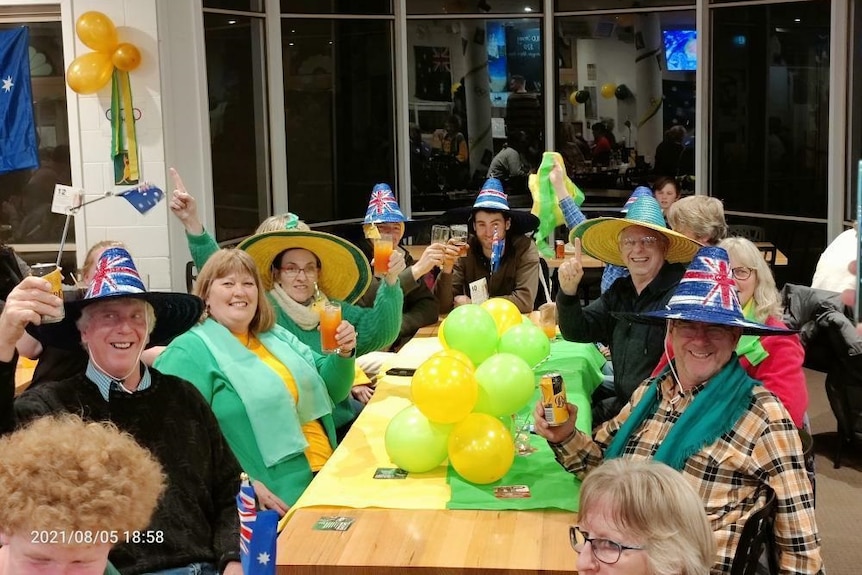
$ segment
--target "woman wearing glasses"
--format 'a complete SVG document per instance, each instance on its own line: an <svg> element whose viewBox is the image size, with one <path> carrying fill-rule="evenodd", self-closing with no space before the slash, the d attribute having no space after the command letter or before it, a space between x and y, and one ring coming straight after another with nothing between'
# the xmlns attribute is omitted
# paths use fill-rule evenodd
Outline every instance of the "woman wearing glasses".
<svg viewBox="0 0 862 575"><path fill-rule="evenodd" d="M707 575L717 558L714 537L700 498L680 473L662 463L628 459L616 459L607 461L588 474L580 489L579 525L570 527L570 542L578 553L577 572L582 575L598 574L653 575Z"/></svg>
<svg viewBox="0 0 862 575"><path fill-rule="evenodd" d="M805 352L798 337L743 335L737 345L736 352L743 367L752 378L759 381L780 400L798 428L802 428L808 404L808 392L803 366ZM745 318L772 327L787 328L781 319L783 308L773 275L764 257L755 244L745 238L733 237L722 240L718 245L728 252L733 277ZM651 375L656 376L665 366L672 352L666 344L666 353Z"/></svg>

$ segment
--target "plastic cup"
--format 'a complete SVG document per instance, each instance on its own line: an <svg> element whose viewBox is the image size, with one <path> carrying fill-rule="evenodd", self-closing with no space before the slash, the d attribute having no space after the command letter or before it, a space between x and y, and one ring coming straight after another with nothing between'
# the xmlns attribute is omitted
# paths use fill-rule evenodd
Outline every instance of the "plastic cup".
<svg viewBox="0 0 862 575"><path fill-rule="evenodd" d="M441 243L445 244L448 240L450 236L450 230L448 226L440 225L433 225L431 229L431 243Z"/></svg>
<svg viewBox="0 0 862 575"><path fill-rule="evenodd" d="M324 353L335 353L340 349L336 338L336 331L342 320L342 312L340 303L331 301L326 303L320 312L321 351Z"/></svg>
<svg viewBox="0 0 862 575"><path fill-rule="evenodd" d="M453 225L451 228L451 234L450 236L452 244L459 247L459 257L464 257L467 255L468 247L467 241L468 235L466 225Z"/></svg>
<svg viewBox="0 0 862 575"><path fill-rule="evenodd" d="M374 240L374 273L379 277L385 275L388 271L390 258L393 252L394 247L393 242L393 236L383 233L380 237Z"/></svg>
<svg viewBox="0 0 862 575"><path fill-rule="evenodd" d="M62 268L53 263L41 263L31 266L31 275L37 277L41 277L50 282L52 293L63 300L63 283ZM52 316L42 315L42 323L55 323L64 319L65 315L63 308L60 308L60 314L57 316Z"/></svg>

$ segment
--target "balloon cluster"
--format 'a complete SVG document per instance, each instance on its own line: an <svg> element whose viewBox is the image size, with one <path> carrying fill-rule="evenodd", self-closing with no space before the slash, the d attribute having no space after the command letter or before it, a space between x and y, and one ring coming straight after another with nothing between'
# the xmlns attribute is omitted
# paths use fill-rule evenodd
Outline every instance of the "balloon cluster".
<svg viewBox="0 0 862 575"><path fill-rule="evenodd" d="M108 16L98 11L87 11L76 20L76 33L81 42L95 51L77 57L69 66L66 73L66 81L71 89L80 94L90 94L96 92L109 82L115 69L127 72L135 69L141 64L141 55L139 49L133 44L119 41L116 27Z"/></svg>
<svg viewBox="0 0 862 575"><path fill-rule="evenodd" d="M513 415L527 404L533 395L535 384L532 368L548 356L551 342L542 330L523 318L514 303L501 298L493 298L480 305L470 304L455 308L440 327L439 337L445 349L433 355L418 367L412 378L411 393L413 404L400 412L390 421L385 434L385 446L390 459L401 468L414 473L426 472L438 466L448 457L450 466L468 481L479 484L491 483L500 479L509 471L515 457Z"/></svg>

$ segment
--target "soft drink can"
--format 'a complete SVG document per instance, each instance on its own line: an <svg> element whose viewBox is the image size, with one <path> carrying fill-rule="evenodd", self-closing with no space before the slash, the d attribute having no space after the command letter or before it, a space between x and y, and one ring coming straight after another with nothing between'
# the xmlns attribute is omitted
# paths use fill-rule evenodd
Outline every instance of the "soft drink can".
<svg viewBox="0 0 862 575"><path fill-rule="evenodd" d="M565 243L561 240L555 240L555 257L558 259L563 259L565 256Z"/></svg>
<svg viewBox="0 0 862 575"><path fill-rule="evenodd" d="M51 283L51 292L63 300L62 268L53 263L40 263L31 266L31 275L37 277L42 277ZM62 309L59 316L50 316L42 315L42 324L59 322L64 319L64 313Z"/></svg>
<svg viewBox="0 0 862 575"><path fill-rule="evenodd" d="M569 414L567 408L567 400L564 382L560 373L553 372L542 375L540 385L541 394L545 420L552 426L557 426L566 422L569 418Z"/></svg>

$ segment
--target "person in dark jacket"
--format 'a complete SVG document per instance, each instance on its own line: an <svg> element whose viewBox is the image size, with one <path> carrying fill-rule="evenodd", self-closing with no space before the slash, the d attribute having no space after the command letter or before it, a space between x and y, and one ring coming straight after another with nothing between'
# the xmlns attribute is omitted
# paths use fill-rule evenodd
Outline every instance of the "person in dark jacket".
<svg viewBox="0 0 862 575"><path fill-rule="evenodd" d="M156 572L184 567L206 575L240 575L238 518L235 500L239 485L240 468L224 438L210 407L191 383L147 367L139 359L148 344L162 344L190 328L203 312L202 300L190 294L147 292L127 250L116 247L104 251L85 298L65 304L50 292L50 283L41 278L26 277L10 294L0 319L0 432L49 414L74 413L89 421L110 421L152 452L167 476L167 489L142 537L133 537L112 549L108 559L123 575ZM67 379L44 383L14 399L15 345L26 328L44 345L85 346L89 357L87 368ZM60 322L42 323L42 317L58 317L63 310L64 316Z"/></svg>

